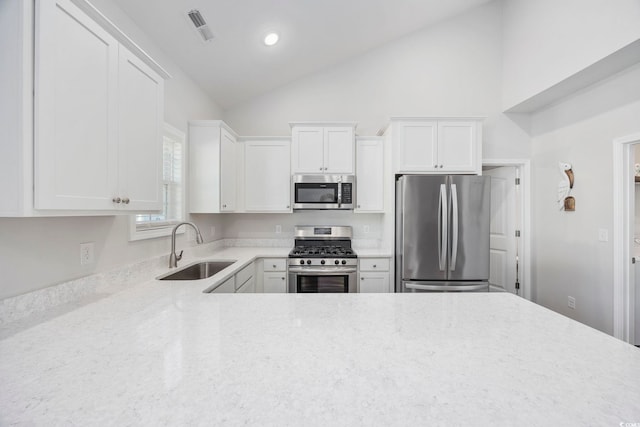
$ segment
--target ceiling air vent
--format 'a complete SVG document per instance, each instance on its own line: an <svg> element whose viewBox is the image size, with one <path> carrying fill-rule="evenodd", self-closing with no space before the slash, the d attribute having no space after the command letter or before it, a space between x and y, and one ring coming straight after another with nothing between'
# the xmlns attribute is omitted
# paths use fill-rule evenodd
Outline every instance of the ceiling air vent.
<svg viewBox="0 0 640 427"><path fill-rule="evenodd" d="M198 32L204 41L207 42L214 38L213 34L199 11L194 9L187 13L188 16Z"/></svg>

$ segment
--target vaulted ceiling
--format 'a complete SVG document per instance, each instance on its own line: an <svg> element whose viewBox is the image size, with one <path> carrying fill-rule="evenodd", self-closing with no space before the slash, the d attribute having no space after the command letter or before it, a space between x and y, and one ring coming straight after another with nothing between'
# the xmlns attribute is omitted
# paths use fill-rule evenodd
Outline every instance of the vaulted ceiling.
<svg viewBox="0 0 640 427"><path fill-rule="evenodd" d="M201 87L223 108L228 108L263 93L366 52L388 42L489 1L484 0L155 0L113 0L143 30ZM205 43L186 14L193 9L198 9L215 37L210 41ZM262 39L269 30L280 34L280 42L274 46L265 46Z"/></svg>

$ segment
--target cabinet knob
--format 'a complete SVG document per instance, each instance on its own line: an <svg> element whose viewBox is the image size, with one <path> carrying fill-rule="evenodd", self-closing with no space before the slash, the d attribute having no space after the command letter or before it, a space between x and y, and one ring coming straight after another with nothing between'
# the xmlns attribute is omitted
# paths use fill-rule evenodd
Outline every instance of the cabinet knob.
<svg viewBox="0 0 640 427"><path fill-rule="evenodd" d="M373 268L377 268L377 264L376 266L374 263Z"/></svg>
<svg viewBox="0 0 640 427"><path fill-rule="evenodd" d="M359 204L358 203L357 208L360 208L362 206Z"/></svg>
<svg viewBox="0 0 640 427"><path fill-rule="evenodd" d="M226 208L228 206L225 204L223 204L223 208Z"/></svg>
<svg viewBox="0 0 640 427"><path fill-rule="evenodd" d="M275 263L274 265L271 266L275 269L276 267Z"/></svg>
<svg viewBox="0 0 640 427"><path fill-rule="evenodd" d="M118 204L122 202L121 198L119 197L115 197L112 199L112 203L113 202Z"/></svg>
<svg viewBox="0 0 640 427"><path fill-rule="evenodd" d="M328 168L326 167L324 168L325 172Z"/></svg>
<svg viewBox="0 0 640 427"><path fill-rule="evenodd" d="M320 167L319 170L322 171L323 169L324 168Z"/></svg>
<svg viewBox="0 0 640 427"><path fill-rule="evenodd" d="M443 165L442 164L438 167L443 168Z"/></svg>
<svg viewBox="0 0 640 427"><path fill-rule="evenodd" d="M364 277L361 277L361 281L365 280L364 279Z"/></svg>
<svg viewBox="0 0 640 427"><path fill-rule="evenodd" d="M284 282L285 278L286 277L281 277L281 281L282 279Z"/></svg>
<svg viewBox="0 0 640 427"><path fill-rule="evenodd" d="M122 201L124 204L128 204L130 203L130 199L129 198L126 198L122 199Z"/></svg>
<svg viewBox="0 0 640 427"><path fill-rule="evenodd" d="M287 205L286 208L289 209L290 207L290 205Z"/></svg>

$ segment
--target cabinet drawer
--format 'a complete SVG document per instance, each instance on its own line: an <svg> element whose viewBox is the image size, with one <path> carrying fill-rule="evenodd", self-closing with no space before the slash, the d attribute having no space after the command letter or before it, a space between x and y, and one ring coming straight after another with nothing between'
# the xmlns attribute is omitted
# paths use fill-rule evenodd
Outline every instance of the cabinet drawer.
<svg viewBox="0 0 640 427"><path fill-rule="evenodd" d="M263 279L264 293L287 293L287 282L286 273L282 272L269 272L263 274Z"/></svg>
<svg viewBox="0 0 640 427"><path fill-rule="evenodd" d="M360 258L359 263L360 271L388 271L390 267L390 262L388 258Z"/></svg>
<svg viewBox="0 0 640 427"><path fill-rule="evenodd" d="M235 291L235 282L234 277L231 277L224 282L213 290L211 293L234 293Z"/></svg>
<svg viewBox="0 0 640 427"><path fill-rule="evenodd" d="M235 284L237 290L250 279L254 276L254 263L251 263L238 272L235 276Z"/></svg>
<svg viewBox="0 0 640 427"><path fill-rule="evenodd" d="M264 272L281 271L286 271L286 259L264 259L264 266L263 268Z"/></svg>

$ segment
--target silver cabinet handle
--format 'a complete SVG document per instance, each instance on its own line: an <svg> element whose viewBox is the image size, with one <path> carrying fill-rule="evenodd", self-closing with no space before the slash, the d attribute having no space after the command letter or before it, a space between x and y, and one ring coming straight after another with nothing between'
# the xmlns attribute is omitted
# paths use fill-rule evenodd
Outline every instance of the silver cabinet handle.
<svg viewBox="0 0 640 427"><path fill-rule="evenodd" d="M281 281L282 279L284 282L285 278L286 277L281 277Z"/></svg>
<svg viewBox="0 0 640 427"><path fill-rule="evenodd" d="M271 266L275 269L276 267L275 263L274 265Z"/></svg>
<svg viewBox="0 0 640 427"><path fill-rule="evenodd" d="M377 268L377 265L373 265L373 268Z"/></svg>
<svg viewBox="0 0 640 427"><path fill-rule="evenodd" d="M326 167L324 168L325 172L328 168Z"/></svg>
<svg viewBox="0 0 640 427"><path fill-rule="evenodd" d="M361 277L361 281L364 281L365 280L364 277Z"/></svg>
<svg viewBox="0 0 640 427"><path fill-rule="evenodd" d="M128 204L130 203L130 199L129 198L126 198L122 199L122 201L124 204Z"/></svg>
<svg viewBox="0 0 640 427"><path fill-rule="evenodd" d="M457 188L456 184L452 184L451 187L452 211L452 243L450 263L450 271L454 271L456 265L458 246L458 205Z"/></svg>
<svg viewBox="0 0 640 427"><path fill-rule="evenodd" d="M119 197L115 197L112 199L112 203L113 202L118 204L122 202L121 198Z"/></svg>
<svg viewBox="0 0 640 427"><path fill-rule="evenodd" d="M324 168L320 167L319 170L322 171L323 169Z"/></svg>

